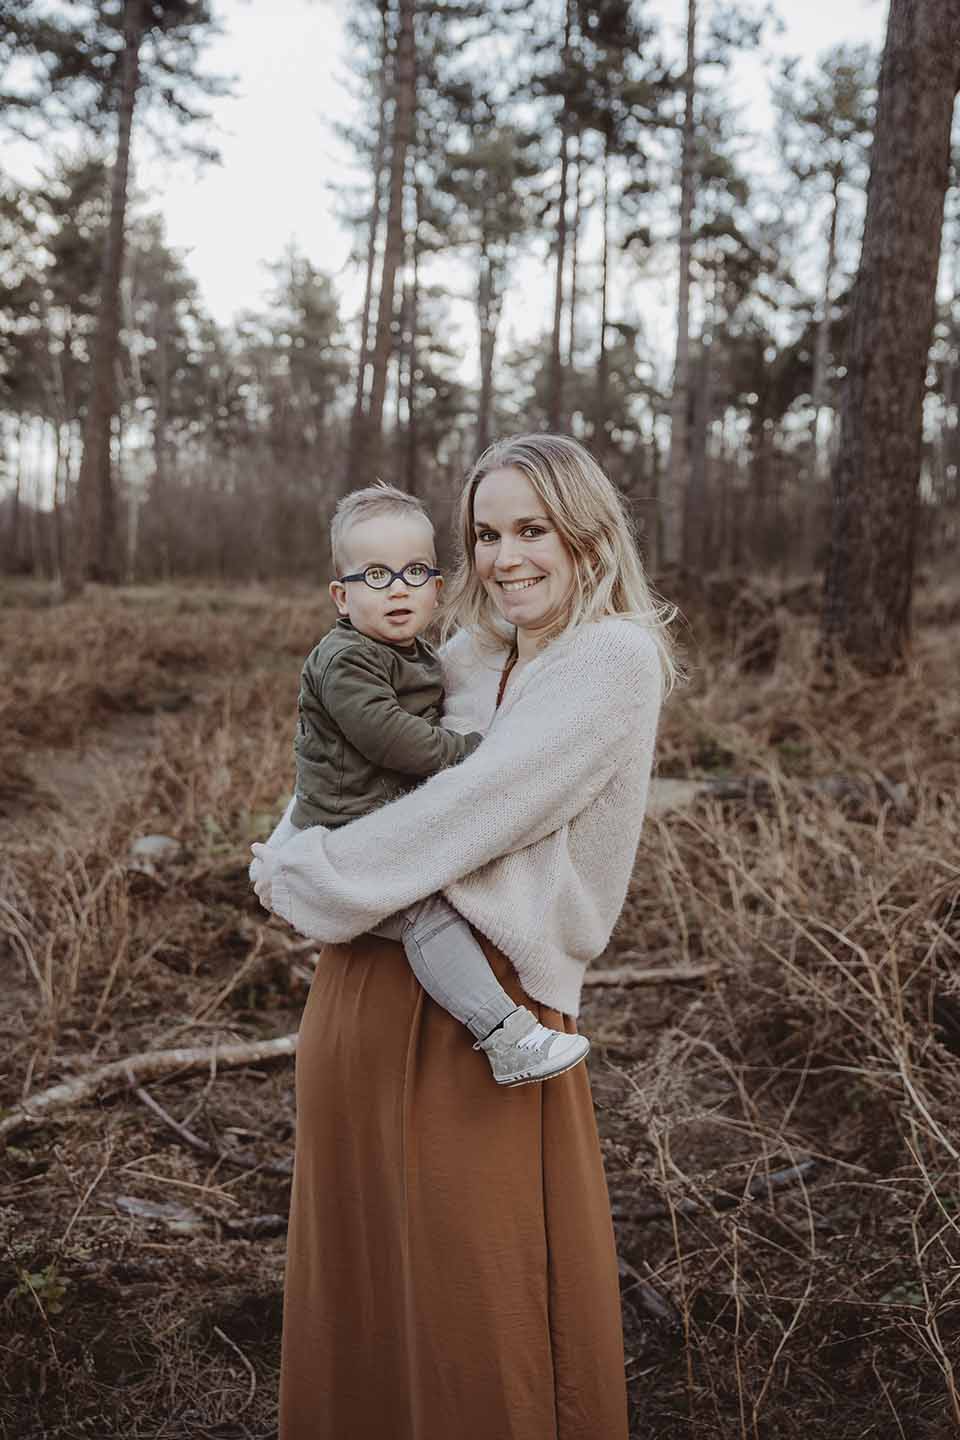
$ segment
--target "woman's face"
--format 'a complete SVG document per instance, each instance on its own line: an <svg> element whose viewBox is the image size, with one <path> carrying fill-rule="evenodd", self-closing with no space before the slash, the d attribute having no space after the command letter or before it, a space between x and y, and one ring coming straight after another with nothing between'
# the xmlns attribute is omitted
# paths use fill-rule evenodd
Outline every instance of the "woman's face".
<svg viewBox="0 0 960 1440"><path fill-rule="evenodd" d="M474 556L477 572L489 596L502 616L522 633L533 636L557 623L567 610L574 580L574 563L569 550L528 479L517 468L507 467L489 472L476 487L473 504Z"/></svg>

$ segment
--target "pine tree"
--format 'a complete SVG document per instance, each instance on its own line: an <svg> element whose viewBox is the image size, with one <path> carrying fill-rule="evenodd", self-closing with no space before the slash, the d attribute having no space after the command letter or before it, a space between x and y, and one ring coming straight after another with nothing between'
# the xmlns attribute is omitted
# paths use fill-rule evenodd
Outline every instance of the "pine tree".
<svg viewBox="0 0 960 1440"><path fill-rule="evenodd" d="M398 0L398 9L393 111L390 139L389 181L385 233L375 335L371 359L372 370L370 396L366 417L366 460L375 470L381 453L388 367L394 347L394 318L396 277L404 256L404 192L407 170L407 154L415 132L417 100L416 39L415 28L417 0Z"/></svg>
<svg viewBox="0 0 960 1440"><path fill-rule="evenodd" d="M821 478L826 474L828 449L822 418L830 402L829 366L839 246L845 204L865 190L869 142L872 135L875 61L870 47L843 45L821 56L813 73L799 76L794 62L787 65L773 96L778 112L778 139L783 159L798 185L804 213L826 204L826 242L820 295L815 314L815 338L811 401L813 409L812 436L816 472Z"/></svg>
<svg viewBox="0 0 960 1440"><path fill-rule="evenodd" d="M892 0L881 70L862 253L856 287L841 420L841 440L834 472L834 512L823 621L826 654L837 647L870 671L889 672L902 662L908 644L922 447L923 401L933 322L945 194L949 176L950 138L960 51L960 15L955 5L938 0Z"/></svg>
<svg viewBox="0 0 960 1440"><path fill-rule="evenodd" d="M111 429L117 407L116 372L121 314L120 284L123 271L128 179L134 116L139 98L163 104L184 124L204 117L192 104L196 95L219 92L221 83L199 74L196 67L201 45L214 29L206 0L124 0L121 9L105 0L87 0L67 14L56 39L56 55L48 70L49 94L60 97L77 118L98 129L107 121L116 125L116 145L111 184L110 218L103 251L99 313L79 481L79 514L70 554L66 589L77 590L88 574L107 580L118 577L117 520L111 457Z"/></svg>

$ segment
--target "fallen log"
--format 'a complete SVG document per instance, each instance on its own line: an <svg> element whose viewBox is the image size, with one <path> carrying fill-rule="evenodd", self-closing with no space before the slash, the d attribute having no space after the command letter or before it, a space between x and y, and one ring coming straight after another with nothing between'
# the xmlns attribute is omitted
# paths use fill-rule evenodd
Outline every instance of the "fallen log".
<svg viewBox="0 0 960 1440"><path fill-rule="evenodd" d="M214 1065L218 1068L235 1068L290 1057L296 1053L297 1035L292 1034L265 1041L242 1042L219 1046L189 1047L146 1052L109 1063L71 1080L59 1083L28 1098L0 1116L0 1139L4 1139L60 1111L116 1090L171 1076L205 1070Z"/></svg>

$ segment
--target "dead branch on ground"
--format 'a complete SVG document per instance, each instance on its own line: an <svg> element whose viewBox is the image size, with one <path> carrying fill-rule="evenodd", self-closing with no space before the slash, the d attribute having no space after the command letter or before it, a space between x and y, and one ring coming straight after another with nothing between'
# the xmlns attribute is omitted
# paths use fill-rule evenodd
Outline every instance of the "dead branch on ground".
<svg viewBox="0 0 960 1440"><path fill-rule="evenodd" d="M585 986L630 986L646 984L685 983L707 977L718 972L721 967L716 964L698 964L655 967L643 969L627 967L605 970L587 970L584 981Z"/></svg>
<svg viewBox="0 0 960 1440"><path fill-rule="evenodd" d="M207 1069L215 1064L219 1068L236 1068L286 1058L295 1054L298 1035L294 1033L266 1041L241 1042L228 1045L180 1048L146 1052L109 1063L76 1078L53 1086L19 1103L0 1119L0 1139L4 1139L63 1110L124 1087Z"/></svg>
<svg viewBox="0 0 960 1440"><path fill-rule="evenodd" d="M165 1110L144 1087L135 1087L134 1095L189 1146L203 1154L245 1170L257 1170L286 1177L292 1173L292 1160L276 1162L260 1159L247 1149L223 1149L204 1140L179 1122Z"/></svg>
<svg viewBox="0 0 960 1440"><path fill-rule="evenodd" d="M768 1197L774 1190L783 1189L804 1181L814 1173L818 1162L812 1158L808 1158L795 1165L778 1170L766 1175L760 1174L753 1177L741 1193L720 1191L709 1197L710 1208L714 1210L734 1209L746 1199ZM642 1221L679 1215L683 1216L701 1213L705 1207L700 1201L689 1198L682 1198L670 1205L659 1203L633 1208L627 1211L617 1204L612 1205L612 1212L615 1219L634 1221Z"/></svg>

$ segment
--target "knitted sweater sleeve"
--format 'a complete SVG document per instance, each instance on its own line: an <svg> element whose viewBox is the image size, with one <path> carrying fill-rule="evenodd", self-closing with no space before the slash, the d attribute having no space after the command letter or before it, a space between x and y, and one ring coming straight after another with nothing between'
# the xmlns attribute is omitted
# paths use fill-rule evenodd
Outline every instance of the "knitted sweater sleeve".
<svg viewBox="0 0 960 1440"><path fill-rule="evenodd" d="M568 823L604 789L615 770L652 749L660 700L660 679L655 648L648 635L628 622L605 621L555 644L516 679L482 746L455 768L440 773L412 792L338 830L308 829L269 853L271 908L304 934L328 942L343 942L368 931L389 915L439 891L496 858L528 846Z"/></svg>

